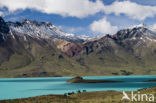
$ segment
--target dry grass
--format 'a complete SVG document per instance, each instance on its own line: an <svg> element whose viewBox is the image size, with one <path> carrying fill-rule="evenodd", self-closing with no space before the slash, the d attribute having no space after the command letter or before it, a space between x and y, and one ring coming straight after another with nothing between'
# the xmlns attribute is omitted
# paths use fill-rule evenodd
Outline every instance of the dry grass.
<svg viewBox="0 0 156 103"><path fill-rule="evenodd" d="M147 103L146 101L142 102L135 102L125 101L121 101L122 96L123 96L122 92L110 91L101 91L99 92L87 92L83 93L73 94L69 96L59 95L52 95L40 96L31 98L21 99L12 100L0 101L0 103ZM156 87L154 87L152 88L140 90L140 93L144 93L149 94L153 93L156 98ZM151 103L156 103L156 102L153 102ZM129 93L128 91L127 93ZM156 101L156 99L154 100ZM148 103L150 103L149 101Z"/></svg>

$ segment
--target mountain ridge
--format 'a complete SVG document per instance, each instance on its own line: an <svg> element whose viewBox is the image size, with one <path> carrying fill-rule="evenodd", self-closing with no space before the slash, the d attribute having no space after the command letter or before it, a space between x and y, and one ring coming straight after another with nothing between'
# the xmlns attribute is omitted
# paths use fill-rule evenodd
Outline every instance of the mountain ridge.
<svg viewBox="0 0 156 103"><path fill-rule="evenodd" d="M0 19L0 77L24 77L47 76L72 76L76 75L85 76L90 75L94 76L99 75L131 75L129 74L138 75L148 75L156 73L156 65L154 61L156 60L156 33L150 29L146 27L142 26L126 29L121 30L113 35L106 35L101 37L95 38L83 39L74 35L75 34L69 34L64 32L52 24L47 22L46 24L45 22L31 21L26 19L20 22L5 22L1 17Z"/></svg>
<svg viewBox="0 0 156 103"><path fill-rule="evenodd" d="M59 39L64 39L75 42L76 41L80 42L81 40L81 42L84 40L78 37L73 34L66 33L62 31L62 30L58 28L54 25L49 22L42 22L32 21L25 19L23 20L20 22L12 23L14 22L7 22L7 23L9 26L12 32L13 31L19 33L21 35L27 34L28 35L35 38L44 38L42 39L46 38L45 39L53 37Z"/></svg>

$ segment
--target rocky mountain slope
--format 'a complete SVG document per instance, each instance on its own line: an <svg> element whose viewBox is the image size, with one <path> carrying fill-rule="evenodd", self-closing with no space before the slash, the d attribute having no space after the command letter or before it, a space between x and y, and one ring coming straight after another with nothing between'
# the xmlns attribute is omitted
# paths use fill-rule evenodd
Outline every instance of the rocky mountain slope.
<svg viewBox="0 0 156 103"><path fill-rule="evenodd" d="M92 39L85 37L85 39L81 37L76 36L73 34L69 34L64 32L52 24L43 22L31 21L26 19L20 22L6 22L0 17L0 77L18 77L41 76L60 76L83 75L114 75L147 74L156 74L156 63L155 65L156 57L156 32L155 32L146 26L142 25L131 28L118 31L115 35L108 35L101 37Z"/></svg>

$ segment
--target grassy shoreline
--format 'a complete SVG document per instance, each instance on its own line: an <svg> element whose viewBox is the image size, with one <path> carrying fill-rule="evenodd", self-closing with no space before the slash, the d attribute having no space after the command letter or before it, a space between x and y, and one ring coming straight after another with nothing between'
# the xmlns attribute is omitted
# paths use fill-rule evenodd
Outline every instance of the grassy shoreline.
<svg viewBox="0 0 156 103"><path fill-rule="evenodd" d="M64 95L46 95L33 97L20 99L8 100L4 100L0 101L0 103L141 103L139 102L122 101L121 100L122 96L123 96L122 92L114 91L100 91L96 92L87 92L72 94L68 96ZM156 87L151 87L153 88L147 88L139 90L140 93L144 93L149 94L153 93L156 98ZM147 101L143 101L145 102L140 102L143 103L147 103ZM130 95L130 92L125 92L129 94L127 95ZM155 102L150 102L153 103ZM149 101L148 103L150 103ZM137 91L136 92L137 94ZM156 102L156 99L155 100Z"/></svg>

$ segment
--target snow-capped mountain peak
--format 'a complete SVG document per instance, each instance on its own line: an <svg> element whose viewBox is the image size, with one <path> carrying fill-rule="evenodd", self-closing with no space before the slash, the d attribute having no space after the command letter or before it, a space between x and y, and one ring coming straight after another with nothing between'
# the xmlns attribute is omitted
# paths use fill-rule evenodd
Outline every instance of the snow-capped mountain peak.
<svg viewBox="0 0 156 103"><path fill-rule="evenodd" d="M136 28L143 27L144 28L148 28L146 24L142 23L141 24L133 26L133 29L135 27Z"/></svg>
<svg viewBox="0 0 156 103"><path fill-rule="evenodd" d="M66 33L64 32L59 28L52 24L48 22L43 22L31 21L27 19L25 19L20 22L13 23L11 22L8 23L9 27L10 27L11 31L16 32L16 34L21 35L28 35L34 38L38 38L38 39L42 38L46 39L51 38L64 39L70 41L83 41L83 39L80 39L82 38L76 36L76 35L70 33Z"/></svg>
<svg viewBox="0 0 156 103"><path fill-rule="evenodd" d="M156 40L156 32L154 32L151 28L144 24L141 24L134 26L131 28L118 31L116 35L115 33L114 37L117 39L124 40L132 40L142 41L146 42L144 41L151 42L155 42Z"/></svg>
<svg viewBox="0 0 156 103"><path fill-rule="evenodd" d="M32 22L27 19L23 19L21 22L21 23L25 23L30 24Z"/></svg>
<svg viewBox="0 0 156 103"><path fill-rule="evenodd" d="M132 26L127 29L136 29L140 30L145 29L149 29L151 28L146 25L147 24L142 23L141 24L135 25Z"/></svg>

